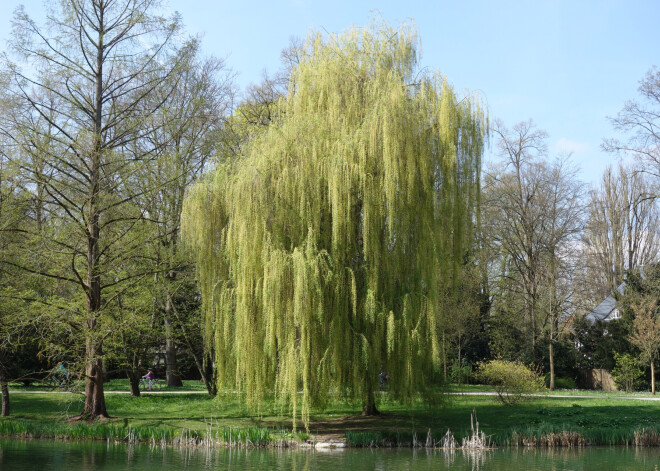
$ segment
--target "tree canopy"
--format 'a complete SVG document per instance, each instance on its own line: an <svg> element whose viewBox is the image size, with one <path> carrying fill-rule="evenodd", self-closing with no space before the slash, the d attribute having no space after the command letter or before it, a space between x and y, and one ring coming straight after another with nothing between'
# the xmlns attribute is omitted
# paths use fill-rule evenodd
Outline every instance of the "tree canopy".
<svg viewBox="0 0 660 471"><path fill-rule="evenodd" d="M255 137L236 159L218 165L204 180L190 191L184 206L183 232L197 258L209 344L215 349L219 385L239 388L253 406L270 390L307 423L311 405L322 405L332 390L362 401L365 412L375 413L374 392L379 371L387 371L393 396L404 401L426 388L441 362L438 332L450 313L441 307L456 296L460 270L470 252L477 217L481 158L488 120L477 96L458 97L443 75L421 71L418 66L418 40L414 26L373 25L324 38L318 34L309 36L290 75L287 95L277 102L280 109L264 134Z"/></svg>

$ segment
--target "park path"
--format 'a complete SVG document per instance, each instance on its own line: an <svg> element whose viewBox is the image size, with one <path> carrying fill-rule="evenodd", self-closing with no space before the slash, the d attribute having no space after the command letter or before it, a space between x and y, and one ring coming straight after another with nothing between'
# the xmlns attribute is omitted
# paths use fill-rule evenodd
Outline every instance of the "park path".
<svg viewBox="0 0 660 471"><path fill-rule="evenodd" d="M571 399L605 399L628 400L660 401L660 396L630 396L608 395L580 395L558 394L523 394L524 397L552 398ZM152 395L168 395L209 394L205 390L180 390L172 391L162 390L160 391L141 391L141 394ZM496 396L497 392L485 392L471 391L469 392L447 392L446 395L459 396ZM65 391L55 390L50 391L38 390L31 391L10 389L10 393L31 394L61 393ZM105 391L105 394L130 394L130 391Z"/></svg>
<svg viewBox="0 0 660 471"><path fill-rule="evenodd" d="M660 396L628 396L606 395L579 395L557 394L522 394L523 397L554 398L571 399L571 398L578 399L610 399L633 400L660 401ZM495 396L499 393L493 392L448 392L449 395L464 396L462 395L471 396Z"/></svg>
<svg viewBox="0 0 660 471"><path fill-rule="evenodd" d="M208 395L208 391L196 390L187 390L185 391L179 390L175 391L141 391L141 394L145 394L149 395L154 394L169 395L173 395L204 394ZM68 392L69 391L55 390L30 390L30 391L21 389L17 390L13 389L9 389L10 394L39 394L62 393ZM130 391L104 391L104 394L108 395L109 394L113 395L116 394L130 394ZM84 391L76 391L81 393Z"/></svg>

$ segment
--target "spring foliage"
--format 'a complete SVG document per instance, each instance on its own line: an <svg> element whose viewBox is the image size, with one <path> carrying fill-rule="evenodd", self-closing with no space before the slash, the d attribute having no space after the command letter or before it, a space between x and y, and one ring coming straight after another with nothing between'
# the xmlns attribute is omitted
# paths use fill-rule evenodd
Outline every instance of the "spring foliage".
<svg viewBox="0 0 660 471"><path fill-rule="evenodd" d="M520 362L496 359L479 364L478 371L478 375L484 383L493 385L498 395L498 398L502 403L511 405L519 403L526 395L536 393L544 389L543 379L539 374Z"/></svg>
<svg viewBox="0 0 660 471"><path fill-rule="evenodd" d="M183 217L184 236L195 253L202 290L208 346L215 349L219 387L239 388L254 407L270 390L307 424L311 406L322 406L330 391L337 391L372 405L380 369L389 373L391 394L402 401L425 389L441 360L438 333L444 321L442 306L455 298L459 270L470 250L479 199L479 176L487 118L476 97L458 98L443 76L417 71L417 36L413 27L405 25L397 29L380 24L327 37L310 35L290 76L288 94L280 100L278 117L264 134L253 139L240 159L220 164L187 194Z"/></svg>

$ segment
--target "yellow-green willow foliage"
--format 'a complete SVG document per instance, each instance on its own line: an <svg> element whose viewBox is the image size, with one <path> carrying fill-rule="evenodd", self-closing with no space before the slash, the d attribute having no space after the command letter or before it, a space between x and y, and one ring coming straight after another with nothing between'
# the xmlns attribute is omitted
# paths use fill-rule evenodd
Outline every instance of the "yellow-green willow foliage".
<svg viewBox="0 0 660 471"><path fill-rule="evenodd" d="M375 410L374 395L381 367L390 377L390 391L402 401L425 389L440 360L438 333L444 320L440 307L449 296L471 242L478 204L480 164L487 119L477 100L471 97L458 99L443 77L420 73L416 68L418 42L414 28L377 25L367 29L355 28L340 36L310 37L291 76L288 94L280 101L281 118L251 144L242 159L221 165L189 193L184 211L184 235L196 254L205 312L206 329L214 350L219 386L237 388L246 394L248 403L257 406L264 395L272 392L307 423L311 405L322 405L329 393L337 391L362 401L368 413Z"/></svg>

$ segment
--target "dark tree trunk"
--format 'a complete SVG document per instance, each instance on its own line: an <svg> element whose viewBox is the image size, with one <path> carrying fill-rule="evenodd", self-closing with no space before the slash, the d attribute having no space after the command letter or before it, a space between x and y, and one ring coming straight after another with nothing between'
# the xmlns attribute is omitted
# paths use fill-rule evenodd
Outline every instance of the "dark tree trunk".
<svg viewBox="0 0 660 471"><path fill-rule="evenodd" d="M446 352L445 336L445 332L443 330L442 339L442 344L443 366L443 378L445 383L447 383L448 379L447 357Z"/></svg>
<svg viewBox="0 0 660 471"><path fill-rule="evenodd" d="M88 339L86 353L88 361L85 371L85 402L83 411L78 418L91 420L99 418L109 418L106 407L103 385L104 384L103 375L103 360L101 356L101 349L92 341Z"/></svg>
<svg viewBox="0 0 660 471"><path fill-rule="evenodd" d="M169 317L170 313L171 300L168 295L165 307L164 325L165 329L166 339L166 378L167 386L173 386L178 387L183 386L182 381L177 366L176 344L173 338L172 327Z"/></svg>
<svg viewBox="0 0 660 471"><path fill-rule="evenodd" d="M458 385L460 386L462 383L462 371L461 369L462 365L462 357L461 340L461 336L459 333L458 338Z"/></svg>
<svg viewBox="0 0 660 471"><path fill-rule="evenodd" d="M355 277L355 281L356 299L354 309L363 305L367 293L366 284L366 264L364 250L364 236L361 223L356 225L354 255L351 261L351 268ZM375 396L375 385L378 380L377 376L374 372L376 368L372 359L371 366L367 366L366 370L361 374L364 374L364 384L362 392L362 411L361 415L366 416L378 415L379 413L376 407ZM358 221L363 218L363 203L356 199L352 204L351 209L353 220ZM353 327L357 332L362 332L369 337L368 320L361 326L358 320ZM370 343L366 348L372 350L364 353L373 359L377 357L376 352L372 352L373 347Z"/></svg>
<svg viewBox="0 0 660 471"><path fill-rule="evenodd" d="M365 387L363 401L362 411L361 415L366 416L370 416L379 415L379 411L377 409L375 401L375 395L374 382L368 373L365 379Z"/></svg>
<svg viewBox="0 0 660 471"><path fill-rule="evenodd" d="M7 371L3 365L4 359L3 351L0 348L0 384L2 400L2 404L1 417L8 417L10 414L10 404L8 386Z"/></svg>
<svg viewBox="0 0 660 471"><path fill-rule="evenodd" d="M140 397L140 390L139 386L140 376L139 374L132 370L126 370L126 372L129 382L130 395L136 397Z"/></svg>
<svg viewBox="0 0 660 471"><path fill-rule="evenodd" d="M88 419L103 418L108 418L104 396L103 383L103 364L102 347L100 341L95 338L97 327L97 317L101 314L102 304L102 292L100 270L100 253L99 244L101 228L100 222L101 212L99 205L99 200L101 191L101 174L103 147L103 113L104 97L103 88L104 84L103 71L105 48L103 34L105 27L102 11L98 26L99 37L96 46L95 92L93 109L94 113L92 134L93 144L89 165L87 216L87 235L86 274L85 287L87 306L87 322L88 336L86 341L85 394L85 404L80 418Z"/></svg>
<svg viewBox="0 0 660 471"><path fill-rule="evenodd" d="M216 396L218 391L214 368L213 367L213 362L212 355L205 353L202 367L200 371L204 383L210 396Z"/></svg>
<svg viewBox="0 0 660 471"><path fill-rule="evenodd" d="M203 382L210 396L217 396L217 386L213 366L213 354L208 352L202 352L202 359L195 351L194 345L189 336L187 330L178 313L174 305L170 303L171 308L174 315L179 321L184 340L187 346L189 351L193 357L196 366L199 372Z"/></svg>
<svg viewBox="0 0 660 471"><path fill-rule="evenodd" d="M2 406L1 417L8 417L10 414L10 401L8 387L8 383L3 379L1 384L2 396Z"/></svg>
<svg viewBox="0 0 660 471"><path fill-rule="evenodd" d="M3 366L0 363L0 384L2 399L2 406L1 417L8 417L10 414L10 401L8 387L8 382L6 372Z"/></svg>

